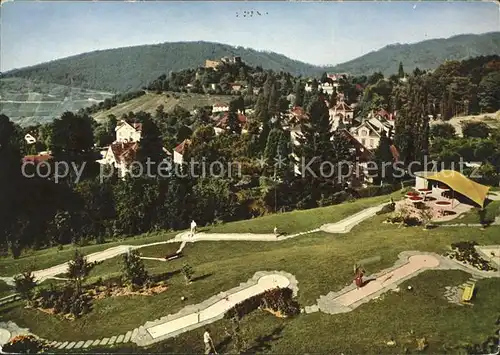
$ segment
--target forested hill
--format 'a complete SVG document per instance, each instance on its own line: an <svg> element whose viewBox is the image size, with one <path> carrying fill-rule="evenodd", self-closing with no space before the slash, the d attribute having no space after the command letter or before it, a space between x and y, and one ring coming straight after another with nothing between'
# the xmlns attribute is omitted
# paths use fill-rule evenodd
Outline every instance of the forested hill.
<svg viewBox="0 0 500 355"><path fill-rule="evenodd" d="M294 60L280 54L210 42L180 42L119 48L86 53L4 73L4 76L15 76L34 80L98 90L121 92L138 89L162 75L174 71L202 66L206 59L217 60L225 56L240 56L249 65L253 67L259 66L276 71L285 71L296 75L319 76L323 71L370 75L379 70L387 76L397 73L399 62L403 63L405 71L409 72L417 67L421 69L434 69L446 60L457 60L483 55L500 54L500 32L478 35L462 35L444 39L434 39L412 44L394 44L345 63L330 67L321 67Z"/></svg>
<svg viewBox="0 0 500 355"><path fill-rule="evenodd" d="M409 71L416 68L428 70L429 69L434 69L447 60L462 60L473 57L500 54L500 32L492 32L490 33L475 35L469 34L456 36L445 39L433 39L411 44L395 44L389 45L377 51L372 52L350 61L328 68L329 71L338 72L347 72L352 74L367 75L377 72L381 72L387 76L397 72L399 63L402 62L405 69Z"/></svg>
<svg viewBox="0 0 500 355"><path fill-rule="evenodd" d="M145 45L90 52L4 73L7 76L12 76L73 86L120 92L139 89L161 75L190 68L196 68L204 65L206 59L219 60L223 57L239 56L249 65L254 67L258 66L275 71L285 71L296 75L313 74L319 72L319 67L291 59L283 55L271 52L265 52L252 49L208 42L177 42L154 45Z"/></svg>

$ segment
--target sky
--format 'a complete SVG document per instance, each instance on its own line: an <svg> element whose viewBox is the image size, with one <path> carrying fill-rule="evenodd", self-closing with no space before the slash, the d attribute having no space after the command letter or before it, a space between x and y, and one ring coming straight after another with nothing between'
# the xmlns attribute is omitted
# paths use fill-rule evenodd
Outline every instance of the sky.
<svg viewBox="0 0 500 355"><path fill-rule="evenodd" d="M89 2L59 1L8 1L1 4L0 70L5 71L95 50L146 44L182 41L210 41L281 53L291 58L318 65L330 65L344 62L394 43L412 43L434 38L444 38L465 33L482 33L500 30L500 6L492 2L262 2L195 1L171 2L142 1L132 2L93 1ZM254 11L254 17L243 17L243 11Z"/></svg>

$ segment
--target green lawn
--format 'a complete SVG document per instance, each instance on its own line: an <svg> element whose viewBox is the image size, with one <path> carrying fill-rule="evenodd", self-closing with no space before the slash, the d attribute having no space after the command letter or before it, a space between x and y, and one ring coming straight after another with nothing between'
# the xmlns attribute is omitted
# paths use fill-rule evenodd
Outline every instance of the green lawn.
<svg viewBox="0 0 500 355"><path fill-rule="evenodd" d="M402 197L399 191L392 194L370 198L359 199L352 202L347 202L342 204L307 210L299 210L286 213L274 214L258 218L213 226L201 230L214 233L224 233L228 232L237 233L273 233L274 227L277 226L279 231L291 234L315 229L326 223L334 223L339 221L365 209L384 202L388 203L391 196L395 198Z"/></svg>
<svg viewBox="0 0 500 355"><path fill-rule="evenodd" d="M31 309L26 309L18 302L0 308L0 318L11 320L45 338L70 341L96 339L124 333L151 320L176 312L186 305L197 303L219 292L232 288L249 279L258 270L283 270L295 275L299 283L298 301L303 306L314 304L319 296L338 290L352 282L352 266L360 260L377 256L377 260L365 266L369 274L393 265L401 251L412 250L443 252L455 241L474 240L481 244L499 244L500 226L492 226L484 230L477 228L441 228L425 231L420 227L404 228L382 222L386 216L376 216L358 225L348 234L316 233L279 242L199 242L186 245L183 258L167 262L146 260L145 264L149 274L168 276L169 290L156 296L134 296L110 298L94 302L92 312L75 321L69 321ZM461 284L469 277L466 273L451 271L429 271L407 281L416 289L414 293L403 292L386 294L381 300L369 302L350 313L332 316L320 313L299 316L288 320L278 319L268 314L255 312L244 319L242 325L245 336L254 352L293 353L402 353L405 346L412 351L416 346L415 337L426 336L430 344L429 353L457 353L449 348L461 342L471 343L483 341L494 332L494 322L500 310L495 290L500 286L500 279L482 280L478 283L478 294L474 307L460 307L446 303L442 297L444 286ZM288 233L294 233L299 227L309 229L325 222L334 222L365 207L388 200L388 195L325 208L274 215L214 227L210 231L258 231L281 222ZM121 348L121 350L161 352L200 352L202 345L202 328L156 345L150 349ZM120 275L121 257L105 260L93 269L87 283ZM43 265L50 265L65 261L63 252L68 258L73 250L49 250L36 252L17 261L18 268L22 259L36 258ZM178 249L179 243L146 247L139 250L143 256L163 257ZM231 341L224 341L225 320L210 325L216 342L222 342L219 352L234 350ZM138 244L167 239L166 234L159 233L125 241L125 243ZM190 285L186 285L179 269L186 263L193 267L196 280ZM115 242L104 245L89 246L81 249L88 253L119 244ZM398 342L394 348L385 344L392 337ZM259 336L263 347L257 348ZM2 265L9 265L4 259Z"/></svg>
<svg viewBox="0 0 500 355"><path fill-rule="evenodd" d="M13 293L14 291L13 287L10 286L5 283L4 281L0 280L0 298L6 297L7 296Z"/></svg>
<svg viewBox="0 0 500 355"><path fill-rule="evenodd" d="M388 201L391 196L395 198L401 197L400 191L389 195L361 199L351 202L321 208L277 214L273 214L258 218L203 228L200 230L211 232L235 232L258 233L272 233L275 225L281 230L290 234L314 229L325 223L336 222L366 208ZM32 267L37 270L54 266L69 260L77 247L69 244L62 251L55 247L36 251L27 251L19 258L14 260L10 257L0 258L0 276L11 276L22 271L27 268ZM83 253L88 254L104 250L108 248L124 244L134 245L151 243L171 239L180 231L175 232L160 232L140 235L136 237L102 244L78 247Z"/></svg>
<svg viewBox="0 0 500 355"><path fill-rule="evenodd" d="M122 240L117 240L101 244L95 244L81 247L73 245L67 245L61 250L55 247L39 250L29 250L24 252L20 258L14 259L11 257L4 257L0 258L0 276L10 276L23 271L28 268L39 270L60 264L66 262L72 258L74 252L77 248L85 254L89 254L93 253L124 244L129 245L137 245L151 243L171 239L178 233L172 232L168 233L164 232L158 233L149 233Z"/></svg>
<svg viewBox="0 0 500 355"><path fill-rule="evenodd" d="M170 272L175 274L170 278L170 288L163 294L146 297L142 296L106 299L94 303L94 308L91 313L74 322L69 322L41 312L16 306L6 307L2 312L9 319L29 328L38 335L49 338L58 333L57 340L71 340L92 339L126 332L146 322L177 311L186 304L196 303L224 290L234 287L250 278L258 270L283 270L294 274L299 282L299 302L303 305L313 304L319 296L340 289L352 281L352 265L362 259L379 255L381 260L366 266L367 272L372 273L392 265L401 251L414 250L443 252L453 242L472 239L482 244L497 244L500 227L496 226L483 230L468 228L438 228L427 232L419 228L399 228L393 225L382 224L384 216L378 216L354 228L349 234L337 235L320 233L275 243L257 242L199 242L187 245L184 258L169 262L149 261L145 263L149 272L155 274ZM114 258L101 264L93 271L92 278L118 275L120 267L120 258ZM186 287L181 275L176 273L186 261L195 269L195 277L203 277ZM142 249L143 254L159 256L172 250L173 245L149 247ZM180 296L188 296L185 304L180 301Z"/></svg>
<svg viewBox="0 0 500 355"><path fill-rule="evenodd" d="M477 284L477 293L473 301L474 307L462 307L446 302L443 296L444 286L457 285L465 281L470 276L460 271L429 271L403 283L400 292L388 292L378 300L367 303L349 313L333 315L318 313L303 315L290 319L280 319L261 311L256 311L244 317L241 323L241 334L247 345L244 349L253 353L277 353L370 354L403 354L407 348L410 353L416 353L416 339L426 337L429 345L426 354L458 354L457 347L469 344L481 343L494 334L496 321L500 309L496 292L500 284L498 279L480 280ZM182 353L203 353L203 327L146 348L141 348L131 344L108 348L92 348L91 352L111 353L119 352ZM222 320L209 325L218 353L234 353L234 343L224 331L231 326L228 321ZM396 341L396 345L388 347L387 342L392 339ZM407 285L411 285L415 291L409 292L405 290Z"/></svg>
<svg viewBox="0 0 500 355"><path fill-rule="evenodd" d="M464 223L468 223L475 224L480 223L479 216L476 207L470 211L464 214L463 217L453 220L449 222L442 222L445 224ZM486 212L486 216L488 220L494 220L496 216L500 216L500 201L492 201L485 206Z"/></svg>

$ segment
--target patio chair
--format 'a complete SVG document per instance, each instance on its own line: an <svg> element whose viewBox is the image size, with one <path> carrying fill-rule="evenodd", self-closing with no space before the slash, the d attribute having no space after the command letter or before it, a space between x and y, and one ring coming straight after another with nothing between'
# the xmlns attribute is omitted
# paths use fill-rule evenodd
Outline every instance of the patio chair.
<svg viewBox="0 0 500 355"><path fill-rule="evenodd" d="M471 284L466 284L466 285L462 294L462 300L461 298L462 303L469 303L471 300L473 296L475 287L475 283L469 283Z"/></svg>

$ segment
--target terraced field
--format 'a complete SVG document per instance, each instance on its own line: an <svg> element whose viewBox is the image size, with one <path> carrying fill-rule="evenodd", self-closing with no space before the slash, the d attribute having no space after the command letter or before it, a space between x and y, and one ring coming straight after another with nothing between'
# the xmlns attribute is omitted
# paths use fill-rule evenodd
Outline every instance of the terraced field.
<svg viewBox="0 0 500 355"><path fill-rule="evenodd" d="M461 123L466 121L483 122L493 128L500 128L500 110L495 113L491 113L478 115L464 116L460 116L454 117L447 122L453 125L456 131L457 135L462 136L462 132ZM431 125L442 123L442 121L431 121Z"/></svg>
<svg viewBox="0 0 500 355"><path fill-rule="evenodd" d="M65 111L77 111L82 108L90 106L112 96L112 93L89 90L50 83L36 82L19 78L6 78L0 80L0 113L7 115L13 121L23 126L49 122L58 117Z"/></svg>
<svg viewBox="0 0 500 355"><path fill-rule="evenodd" d="M102 121L112 114L119 118L125 113L143 111L151 113L154 113L159 105L163 105L166 113L178 105L190 111L197 107L212 105L216 103L229 103L235 96L223 95L193 94L189 93L180 93L168 92L163 94L148 93L142 96L120 104L108 110L101 111L93 115L94 119L97 121Z"/></svg>

